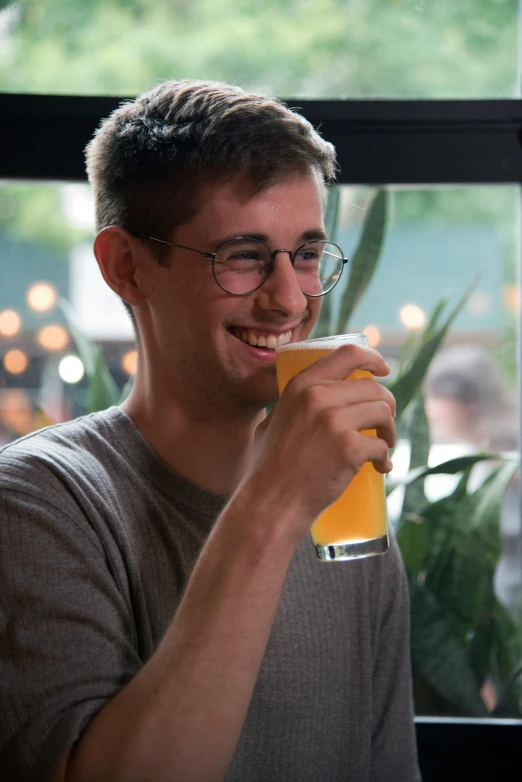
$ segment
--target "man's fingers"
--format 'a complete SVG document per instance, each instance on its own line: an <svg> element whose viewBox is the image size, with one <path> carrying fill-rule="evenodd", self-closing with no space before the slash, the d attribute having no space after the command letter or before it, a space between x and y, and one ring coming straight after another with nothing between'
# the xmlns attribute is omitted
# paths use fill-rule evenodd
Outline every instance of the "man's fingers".
<svg viewBox="0 0 522 782"><path fill-rule="evenodd" d="M301 392L302 396L320 409L349 406L364 402L371 402L382 401L386 403L394 416L396 408L396 401L392 393L384 386L373 378L360 378L349 382L341 381L323 381L304 387Z"/></svg>
<svg viewBox="0 0 522 782"><path fill-rule="evenodd" d="M362 433L375 431L378 438L385 441L389 449L395 446L396 434L393 416L389 407L385 402L380 401L378 402L365 402L350 406L339 415L339 420L336 422L342 432L341 426L346 431L351 431L355 430Z"/></svg>
<svg viewBox="0 0 522 782"><path fill-rule="evenodd" d="M363 432L364 433L355 433L352 445L357 447L359 452L361 465L366 462L371 462L376 470L380 473L385 474L391 472L393 465L388 455L388 442L382 438L371 436Z"/></svg>
<svg viewBox="0 0 522 782"><path fill-rule="evenodd" d="M335 349L301 372L291 381L295 387L304 382L308 384L314 380L341 380L347 377L357 369L366 370L379 377L387 376L390 370L383 358L378 352L370 348L354 344L348 344Z"/></svg>

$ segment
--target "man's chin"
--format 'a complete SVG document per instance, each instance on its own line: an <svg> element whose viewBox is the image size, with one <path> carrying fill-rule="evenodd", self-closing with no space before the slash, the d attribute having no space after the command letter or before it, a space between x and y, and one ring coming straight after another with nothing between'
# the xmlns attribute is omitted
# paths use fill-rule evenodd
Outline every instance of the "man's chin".
<svg viewBox="0 0 522 782"><path fill-rule="evenodd" d="M243 389L245 402L246 402L259 411L273 405L279 399L279 395L277 385L269 384L272 387L260 388L259 384L253 384L250 388Z"/></svg>

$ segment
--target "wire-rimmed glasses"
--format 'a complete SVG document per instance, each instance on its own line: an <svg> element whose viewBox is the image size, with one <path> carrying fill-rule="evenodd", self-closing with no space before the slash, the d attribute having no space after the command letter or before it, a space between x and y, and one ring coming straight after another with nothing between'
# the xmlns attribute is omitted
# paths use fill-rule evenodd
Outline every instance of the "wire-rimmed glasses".
<svg viewBox="0 0 522 782"><path fill-rule="evenodd" d="M222 290L232 295L243 296L253 292L260 288L268 278L273 269L278 253L288 253L302 292L307 296L320 297L331 291L340 279L344 266L348 262L339 246L332 242L320 239L305 242L295 252L285 249L272 250L264 241L250 237L236 237L220 244L214 253L203 252L197 249L155 238L143 233L133 233L133 235L171 246L193 251L212 260L212 270L215 281Z"/></svg>

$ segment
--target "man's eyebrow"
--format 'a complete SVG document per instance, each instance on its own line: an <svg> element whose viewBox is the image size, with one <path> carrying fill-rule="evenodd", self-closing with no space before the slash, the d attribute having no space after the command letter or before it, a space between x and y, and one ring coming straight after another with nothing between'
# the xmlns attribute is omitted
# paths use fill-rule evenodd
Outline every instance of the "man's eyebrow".
<svg viewBox="0 0 522 782"><path fill-rule="evenodd" d="M309 230L300 235L299 241L305 242L309 241L318 240L325 240L329 238L322 227L321 229L315 229Z"/></svg>
<svg viewBox="0 0 522 782"><path fill-rule="evenodd" d="M264 242L270 246L270 238L267 234L250 231L245 231L240 233L235 233L212 240L211 245L216 248L227 241L241 237L259 240ZM323 228L318 228L316 229L311 229L304 232L296 238L296 246L297 246L308 241L321 240L325 240L328 238Z"/></svg>

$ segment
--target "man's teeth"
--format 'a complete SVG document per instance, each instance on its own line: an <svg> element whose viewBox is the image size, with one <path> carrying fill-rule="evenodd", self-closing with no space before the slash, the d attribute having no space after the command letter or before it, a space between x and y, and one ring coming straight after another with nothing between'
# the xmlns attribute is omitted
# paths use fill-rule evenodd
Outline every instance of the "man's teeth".
<svg viewBox="0 0 522 782"><path fill-rule="evenodd" d="M278 346L286 344L290 341L292 333L291 330L277 336L273 334L266 335L254 334L253 332L246 330L239 330L235 333L242 341L253 346L261 347L270 349L274 349Z"/></svg>

